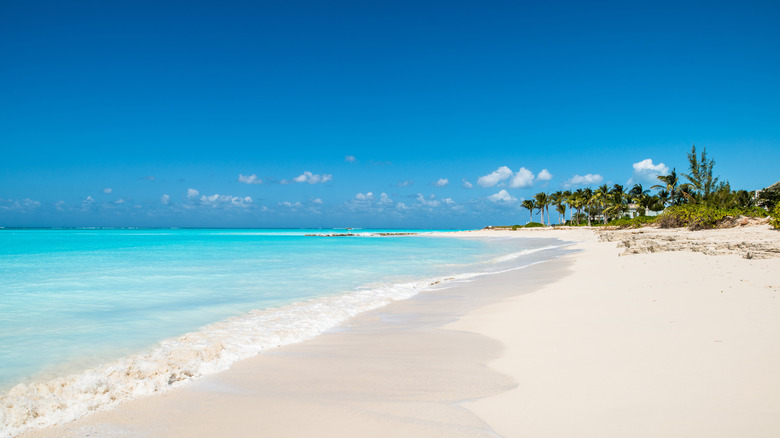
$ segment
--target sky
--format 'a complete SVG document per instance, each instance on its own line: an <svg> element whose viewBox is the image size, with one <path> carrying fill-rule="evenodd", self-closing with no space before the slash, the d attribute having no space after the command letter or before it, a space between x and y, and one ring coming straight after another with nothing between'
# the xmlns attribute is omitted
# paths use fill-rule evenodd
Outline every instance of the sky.
<svg viewBox="0 0 780 438"><path fill-rule="evenodd" d="M223 227L341 227L468 228L528 222L528 213L519 204L537 193L608 184L656 184L656 177L672 169L687 172L686 154L694 143L716 161L714 172L734 188L759 189L780 181L780 2L596 1L218 1L83 1L5 0L0 3L0 226Z"/></svg>

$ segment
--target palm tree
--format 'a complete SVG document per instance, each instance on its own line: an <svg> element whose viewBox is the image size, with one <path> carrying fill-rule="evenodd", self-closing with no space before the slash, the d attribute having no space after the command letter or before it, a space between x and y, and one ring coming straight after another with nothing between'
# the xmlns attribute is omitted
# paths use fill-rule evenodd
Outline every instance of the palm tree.
<svg viewBox="0 0 780 438"><path fill-rule="evenodd" d="M567 207L565 203L560 203L556 204L556 210L559 214L559 224L565 224L565 217L566 209ZM560 219L562 218L563 220Z"/></svg>
<svg viewBox="0 0 780 438"><path fill-rule="evenodd" d="M558 224L561 224L561 213L560 208L565 200L564 196L562 191L558 191L550 194L549 197L551 205L555 205L557 210L559 214L558 220ZM548 222L549 220L549 214L548 216ZM565 207L564 210L565 213Z"/></svg>
<svg viewBox="0 0 780 438"><path fill-rule="evenodd" d="M591 206L595 199L594 194L592 189L588 187L582 190L583 198L583 204L587 206L588 226L591 226Z"/></svg>
<svg viewBox="0 0 780 438"><path fill-rule="evenodd" d="M533 211L536 207L536 206L533 200L523 200L521 204L522 207L529 210L529 223L532 222L532 217Z"/></svg>
<svg viewBox="0 0 780 438"><path fill-rule="evenodd" d="M639 208L642 208L640 215L645 215L652 202L652 199L649 195L649 190L644 190L641 183L636 183L629 192L629 195L632 202L636 203Z"/></svg>
<svg viewBox="0 0 780 438"><path fill-rule="evenodd" d="M630 198L628 194L625 191L623 186L619 184L614 184L610 193L613 206L615 207L612 211L616 212L616 217L618 218L622 216L628 208L627 203Z"/></svg>
<svg viewBox="0 0 780 438"><path fill-rule="evenodd" d="M605 216L604 223L607 224L607 215L612 216L619 219L627 209L626 201L629 199L628 195L625 193L622 185L615 184L609 194L608 203L610 204L604 211Z"/></svg>
<svg viewBox="0 0 780 438"><path fill-rule="evenodd" d="M569 190L565 190L562 195L563 197L563 201L569 209L570 211L570 219L571 221L572 204L571 199L572 201L572 192ZM565 223L565 212L563 218Z"/></svg>
<svg viewBox="0 0 780 438"><path fill-rule="evenodd" d="M668 191L662 189L661 191L660 189L656 196L660 202L663 210L665 206L670 197L670 195Z"/></svg>
<svg viewBox="0 0 780 438"><path fill-rule="evenodd" d="M594 203L601 209L601 213L603 217L603 223L606 224L607 222L607 218L606 209L609 204L609 198L610 190L608 184L602 184L594 193Z"/></svg>
<svg viewBox="0 0 780 438"><path fill-rule="evenodd" d="M687 203L698 203L698 201L701 197L694 184L689 183L685 183L678 186L678 195L677 193L678 205L683 200Z"/></svg>
<svg viewBox="0 0 780 438"><path fill-rule="evenodd" d="M548 207L549 203L549 199L546 193L540 192L535 195L536 205L537 209L539 209L541 216L541 222L544 226L544 210Z"/></svg>
<svg viewBox="0 0 780 438"><path fill-rule="evenodd" d="M580 225L581 210L586 203L586 200L584 190L580 188L573 192L571 198L571 203L572 207L576 209L577 213L577 225Z"/></svg>
<svg viewBox="0 0 780 438"><path fill-rule="evenodd" d="M679 181L678 177L676 173L676 169L673 168L672 172L667 175L661 175L656 178L664 184L655 184L650 188L657 189L655 188L666 190L669 194L669 198L673 206L680 193L679 186L678 188Z"/></svg>
<svg viewBox="0 0 780 438"><path fill-rule="evenodd" d="M646 195L649 194L649 190L644 190L642 184L640 183L635 183L631 189L628 193L632 196L632 199L635 199L642 196L642 195Z"/></svg>

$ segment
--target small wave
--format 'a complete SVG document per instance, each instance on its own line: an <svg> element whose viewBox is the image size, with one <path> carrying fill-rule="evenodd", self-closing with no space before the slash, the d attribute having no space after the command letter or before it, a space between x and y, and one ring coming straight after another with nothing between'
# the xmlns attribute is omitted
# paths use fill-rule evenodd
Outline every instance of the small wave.
<svg viewBox="0 0 780 438"><path fill-rule="evenodd" d="M513 271L547 261L546 259L490 272L467 273L426 279L421 281L371 287L344 294L313 299L278 308L258 310L206 326L200 330L160 342L154 349L136 355L132 355L81 373L40 383L19 384L0 396L0 438L10 438L30 429L42 428L75 420L91 412L109 408L142 395L159 393L186 383L196 378L226 370L236 361L255 356L268 349L305 341L340 325L355 315L384 306L393 301L408 299L422 291L436 287L446 287L456 282L467 281L477 277ZM559 245L521 251L497 258L492 262L507 262L531 253L568 246Z"/></svg>
<svg viewBox="0 0 780 438"><path fill-rule="evenodd" d="M199 377L226 370L236 361L258 355L264 350L307 340L341 324L357 314L384 306L393 301L407 299L426 289L442 286L454 281L464 281L487 273L467 273L415 282L374 287L336 296L323 297L278 308L252 311L245 315L209 325L198 331L163 341L155 348L144 353L127 357L78 374L41 383L19 384L0 396L0 438L10 438L30 429L41 428L75 420L91 412L105 409L139 396L162 392Z"/></svg>

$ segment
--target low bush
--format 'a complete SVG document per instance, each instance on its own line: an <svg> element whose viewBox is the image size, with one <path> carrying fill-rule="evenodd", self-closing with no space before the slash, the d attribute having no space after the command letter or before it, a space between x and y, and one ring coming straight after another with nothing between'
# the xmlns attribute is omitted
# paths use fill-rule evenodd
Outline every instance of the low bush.
<svg viewBox="0 0 780 438"><path fill-rule="evenodd" d="M774 229L780 230L780 203L777 203L773 209L770 214L770 218L769 222L771 226L772 225Z"/></svg>
<svg viewBox="0 0 780 438"><path fill-rule="evenodd" d="M607 225L610 226L616 226L622 228L638 228L643 226L647 224L653 223L657 220L658 216L638 216L633 218L622 218L610 221Z"/></svg>
<svg viewBox="0 0 780 438"><path fill-rule="evenodd" d="M756 217L766 217L766 211L760 208L732 208L726 209L709 206L705 204L685 204L687 205L673 206L668 208L654 221L662 228L668 228L687 227L691 230L698 230L702 229L715 228L722 222L727 219L741 216Z"/></svg>
<svg viewBox="0 0 780 438"><path fill-rule="evenodd" d="M534 222L530 222L523 226L523 228L531 228L544 227L545 225L540 223Z"/></svg>

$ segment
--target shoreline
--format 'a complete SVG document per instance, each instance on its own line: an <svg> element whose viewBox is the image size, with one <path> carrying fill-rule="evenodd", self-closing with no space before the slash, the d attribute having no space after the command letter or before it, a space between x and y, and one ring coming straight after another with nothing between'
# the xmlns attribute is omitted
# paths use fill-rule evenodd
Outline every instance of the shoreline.
<svg viewBox="0 0 780 438"><path fill-rule="evenodd" d="M311 339L363 312L384 306L393 301L406 299L439 284L444 285L495 272L514 265L532 263L539 257L532 253L556 247L530 248L491 260L495 265L476 265L408 282L386 284L373 284L368 288L360 288L350 293L321 297L292 304L286 307L252 311L246 315L232 318L205 326L197 331L163 341L156 347L65 377L27 385L17 385L0 398L3 403L0 418L9 428L0 427L0 436L17 436L21 430L33 431L77 420L86 413L113 409L136 398L151 395L163 394L216 372L225 372L238 360L253 357L259 352ZM525 247L549 240L535 239L519 245ZM459 247L458 239L453 238L451 243ZM255 331L256 327L265 327L262 333ZM508 244L509 249L518 244Z"/></svg>
<svg viewBox="0 0 780 438"><path fill-rule="evenodd" d="M779 259L745 260L736 255L707 255L690 252L647 253L621 257L615 242L600 242L591 230L531 230L517 231L474 231L466 235L554 237L578 241L580 252L517 271L464 282L358 315L343 326L304 343L279 348L239 363L229 370L164 394L141 398L63 426L31 432L20 436L80 436L100 434L171 436L255 435L284 436L703 436L776 436L780 431L780 381L774 374L780 363L780 306L777 302Z"/></svg>
<svg viewBox="0 0 780 438"><path fill-rule="evenodd" d="M480 335L451 332L440 328L473 308L514 292L505 285L521 281L525 273L555 269L560 258L507 271L485 275L441 285L405 300L395 301L384 307L359 314L337 328L302 343L286 345L236 363L228 370L202 378L176 389L128 401L115 408L97 412L71 423L25 433L19 436L82 436L90 434L177 436L251 435L259 429L271 436L330 436L318 419L328 411L328 422L348 423L368 433L380 424L382 430L394 430L407 436L436 436L438 430L447 430L445 436L471 436L484 428L482 422L455 404L461 400L481 397L507 389L512 385L506 377L485 369L481 363L500 353L500 345ZM468 294L474 283L495 285L492 295L483 296ZM269 413L253 419L248 406L254 411ZM341 429L333 428L331 436L343 436ZM421 406L426 418L415 417ZM464 348L474 356L461 358ZM475 385L472 378L481 374L480 384ZM422 421L427 425L409 426L409 419L415 424ZM425 356L429 351L438 351L438 356ZM533 279L544 280L544 276L534 274ZM387 360L394 363L394 367L388 368ZM340 370L350 370L345 376ZM493 436L488 430L483 436ZM381 375L382 382L374 381Z"/></svg>

